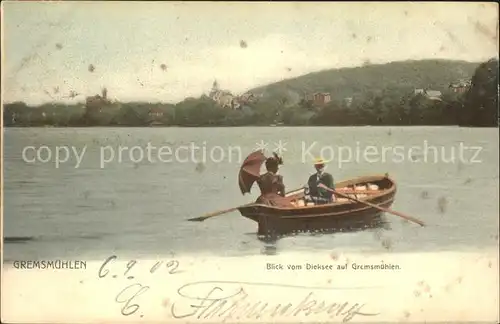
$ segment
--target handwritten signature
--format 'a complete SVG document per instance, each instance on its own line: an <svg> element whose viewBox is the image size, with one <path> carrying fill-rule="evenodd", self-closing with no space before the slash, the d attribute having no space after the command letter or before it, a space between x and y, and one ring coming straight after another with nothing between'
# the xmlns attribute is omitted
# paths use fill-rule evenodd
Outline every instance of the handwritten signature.
<svg viewBox="0 0 500 324"><path fill-rule="evenodd" d="M336 288L312 287L289 285L279 285L267 283L249 282L214 281L202 281L183 285L177 291L178 295L183 298L182 303L174 302L171 306L171 315L177 319L193 317L207 319L216 317L226 319L239 319L244 318L257 320L262 318L279 316L284 317L309 316L313 314L327 314L330 318L341 317L343 322L348 322L356 316L375 316L381 314L360 311L367 305L358 303L352 304L344 301L330 302L316 299L312 290L324 289L335 290L352 288ZM272 304L260 300L250 301L249 296L245 290L244 286L263 286L294 289L310 289L306 296L297 304L288 303L284 304L280 303ZM204 294L200 292L209 290Z"/></svg>
<svg viewBox="0 0 500 324"><path fill-rule="evenodd" d="M376 316L381 313L368 312L364 310L367 304L353 303L345 301L337 301L333 302L322 300L315 295L314 291L323 290L371 289L380 287L316 287L256 282L216 281L201 281L184 284L176 292L181 299L172 303L170 309L172 317L176 319L191 318L205 319L218 318L225 320L230 319L240 319L244 318L254 320L263 319L267 317L286 317L309 316L315 314L325 314L330 318L341 318L341 322L348 322L357 316ZM271 303L260 300L252 300L245 289L254 286L285 289L306 290L307 292L299 303ZM122 304L121 315L128 316L136 313L140 307L138 303L139 296L144 295L151 287L135 281L121 290L115 297L115 302ZM117 265L112 263L118 256L112 255L105 260L98 271L98 278L103 279L109 277L116 278L116 270L123 271L123 276L130 280L134 278L132 271L139 261L135 260L128 261L124 269ZM156 262L149 270L150 275L154 273L164 266L169 274L181 273L178 260L172 260L167 262L161 261Z"/></svg>

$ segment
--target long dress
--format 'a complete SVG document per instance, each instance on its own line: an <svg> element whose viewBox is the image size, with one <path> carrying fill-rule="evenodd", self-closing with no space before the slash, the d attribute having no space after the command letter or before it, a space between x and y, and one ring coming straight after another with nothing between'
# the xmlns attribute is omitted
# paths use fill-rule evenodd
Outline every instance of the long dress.
<svg viewBox="0 0 500 324"><path fill-rule="evenodd" d="M256 201L256 203L264 204L272 206L288 207L292 205L289 199L285 197L285 187L283 183L283 179L281 175L278 175L271 172L268 172L262 175L261 175L257 182L261 191L261 194Z"/></svg>

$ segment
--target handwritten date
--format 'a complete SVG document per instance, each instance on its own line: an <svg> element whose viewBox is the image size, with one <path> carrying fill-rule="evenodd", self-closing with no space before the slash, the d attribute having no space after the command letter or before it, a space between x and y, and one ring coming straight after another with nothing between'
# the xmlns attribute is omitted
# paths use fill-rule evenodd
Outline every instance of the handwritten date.
<svg viewBox="0 0 500 324"><path fill-rule="evenodd" d="M178 260L171 260L166 263L163 261L157 261L149 270L150 274L154 273L163 266L166 268L169 274L174 274L182 272L178 270L179 264ZM99 278L105 278L109 274L110 270L108 269L108 265L114 260L118 258L116 255L112 255L105 260L99 269L98 274ZM122 276L127 276L132 269L139 262L136 260L130 260L126 265ZM127 279L133 279L133 276L128 276Z"/></svg>

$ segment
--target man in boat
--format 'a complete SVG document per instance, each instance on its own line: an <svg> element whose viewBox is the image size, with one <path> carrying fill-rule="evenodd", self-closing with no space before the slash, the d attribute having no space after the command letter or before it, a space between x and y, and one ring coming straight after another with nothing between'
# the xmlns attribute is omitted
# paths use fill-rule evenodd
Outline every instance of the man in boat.
<svg viewBox="0 0 500 324"><path fill-rule="evenodd" d="M266 159L265 164L267 172L261 175L257 181L259 187L261 191L261 196L257 199L256 203L264 204L274 206L290 206L291 204L289 200L285 198L285 187L283 181L283 177L277 174L279 169L279 165L283 164L283 160L274 152L274 156Z"/></svg>
<svg viewBox="0 0 500 324"><path fill-rule="evenodd" d="M318 187L320 183L331 189L335 189L334 184L334 180L331 174L325 172L325 161L322 159L316 159L314 166L316 170L316 173L310 176L306 188L306 195L310 195L309 196L308 202L313 202L317 205L332 203L335 201L335 196L330 192L325 189Z"/></svg>

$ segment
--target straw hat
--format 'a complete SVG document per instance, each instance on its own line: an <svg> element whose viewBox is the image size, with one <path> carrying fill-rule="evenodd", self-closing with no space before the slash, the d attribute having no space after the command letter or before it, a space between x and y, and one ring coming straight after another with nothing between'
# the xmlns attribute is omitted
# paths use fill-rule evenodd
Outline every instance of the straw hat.
<svg viewBox="0 0 500 324"><path fill-rule="evenodd" d="M327 163L328 161L325 160L321 158L316 158L314 164L315 165L323 165Z"/></svg>

